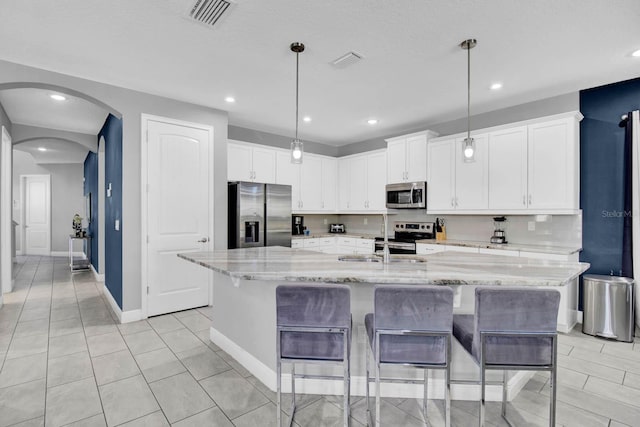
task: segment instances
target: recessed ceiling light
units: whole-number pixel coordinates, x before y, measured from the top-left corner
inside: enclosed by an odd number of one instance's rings
[[[311,122],[312,118],[311,120],[311,117],[307,116],[304,116],[303,119],[303,121],[309,123],[307,122]]]
[[[47,151],[47,148],[43,147],[38,147],[38,151],[44,152]]]
[[[65,101],[67,98],[65,96],[58,94],[51,94],[50,97],[51,98],[57,101]]]
[[[635,51],[631,54],[634,57],[640,57],[640,49]]]
[[[502,83],[497,82],[492,84],[491,83],[490,89],[493,90],[498,90],[502,88],[503,87]]]
[[[368,120],[367,119],[367,123],[370,125],[374,125],[378,123],[378,120],[373,118]]]
[[[235,98],[230,96],[227,96],[225,99],[226,102],[229,103],[235,103]]]

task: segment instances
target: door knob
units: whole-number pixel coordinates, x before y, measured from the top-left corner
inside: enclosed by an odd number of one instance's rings
[[[196,242],[204,243],[208,242],[209,239],[206,237],[204,237],[199,240]]]

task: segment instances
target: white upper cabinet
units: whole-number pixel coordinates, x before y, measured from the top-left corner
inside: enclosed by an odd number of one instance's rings
[[[427,211],[436,211],[453,210],[455,207],[455,159],[454,155],[455,149],[455,139],[446,139],[430,143],[428,147],[428,168],[427,191]]]
[[[320,157],[310,155],[306,154],[300,167],[300,196],[301,203],[298,211],[318,211],[322,210],[322,161]]]
[[[386,210],[385,196],[387,156],[385,151],[376,151],[342,158],[338,160],[339,192],[339,210],[349,212],[380,212]]]
[[[466,163],[463,154],[464,138],[460,138],[456,139],[454,153],[455,165],[455,187],[454,204],[456,210],[480,210],[488,208],[488,158],[487,153],[488,149],[487,138],[486,134],[471,135],[475,141],[474,160]]]
[[[321,189],[322,197],[322,205],[321,207],[323,211],[337,211],[337,200],[338,196],[337,192],[338,186],[338,159],[327,157],[322,157],[322,178],[321,182],[322,190]]]
[[[300,192],[300,165],[291,163],[291,154],[287,151],[278,151],[276,158],[277,167],[276,172],[276,184],[291,185],[292,187],[292,211],[297,211],[301,207]]]
[[[528,193],[527,200],[529,208],[546,210],[561,209],[579,209],[579,149],[578,122],[571,118],[535,124],[528,126]]]
[[[391,184],[395,183],[425,181],[427,180],[427,145],[428,139],[437,136],[434,132],[428,131],[398,137],[387,140],[387,183]]]
[[[579,122],[582,117],[579,112],[572,112],[483,130],[473,136],[476,142],[476,157],[474,162],[465,163],[462,154],[462,135],[448,137],[436,139],[428,143],[428,171],[427,210],[434,213],[522,213],[560,213],[571,214],[579,210]]]
[[[489,138],[489,209],[502,210],[527,209],[527,126],[520,126],[515,128],[491,132]]]
[[[257,146],[253,144],[240,143],[229,141],[228,148],[228,162],[228,181],[248,181],[270,183],[276,183],[276,150]]]
[[[440,140],[429,144],[428,151],[427,210],[433,211],[483,210],[487,208],[488,201],[487,140],[486,134],[472,135],[475,141],[475,151],[474,160],[470,162],[465,162],[463,154],[463,138]]]

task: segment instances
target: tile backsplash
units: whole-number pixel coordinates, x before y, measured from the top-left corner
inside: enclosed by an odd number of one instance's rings
[[[582,247],[582,214],[575,215],[507,215],[506,229],[506,235],[509,243],[578,247]],[[305,215],[305,226],[313,233],[319,233],[328,231],[328,223],[341,223],[345,224],[347,232],[383,235],[383,215],[343,215]],[[489,241],[494,229],[493,215],[443,215],[437,217],[444,218],[447,231],[447,238],[453,240]],[[425,211],[415,210],[407,210],[389,215],[389,234],[393,235],[392,226],[393,221],[422,221],[431,222],[435,221],[436,215],[427,215]]]

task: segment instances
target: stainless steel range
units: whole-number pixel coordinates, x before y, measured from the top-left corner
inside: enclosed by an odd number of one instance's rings
[[[435,238],[435,223],[431,222],[394,222],[393,225],[395,236],[388,239],[389,252],[392,254],[416,254],[416,240],[429,239]],[[384,246],[384,237],[376,237],[375,242],[375,249],[376,253],[382,253]]]

